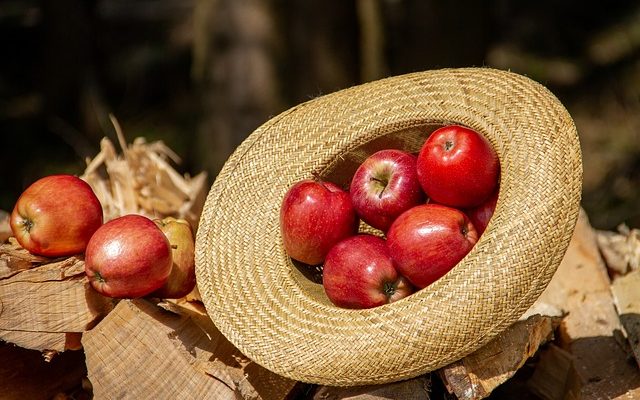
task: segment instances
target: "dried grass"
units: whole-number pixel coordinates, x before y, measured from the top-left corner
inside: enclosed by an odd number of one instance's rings
[[[181,160],[172,150],[161,141],[148,143],[144,138],[136,138],[131,144],[127,144],[121,128],[116,119],[110,116],[115,128],[122,153],[118,153],[113,143],[106,137],[102,139],[100,152],[92,159],[87,159],[87,166],[81,178],[91,186],[102,204],[105,222],[125,214],[138,214],[153,218],[160,218],[171,216],[188,220],[193,227],[197,227],[208,188],[206,172],[202,172],[193,177],[182,175],[175,170],[171,163],[179,164]]]

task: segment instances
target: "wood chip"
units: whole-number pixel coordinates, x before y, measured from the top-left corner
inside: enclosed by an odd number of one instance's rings
[[[618,232],[600,231],[597,232],[597,242],[607,267],[612,271],[617,274],[623,275],[631,271],[640,269],[640,230],[636,229],[630,229],[625,225],[619,225]]]

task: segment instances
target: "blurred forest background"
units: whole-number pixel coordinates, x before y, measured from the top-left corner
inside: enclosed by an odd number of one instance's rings
[[[625,0],[615,2],[472,0],[317,0],[4,0],[0,2],[0,144],[4,152],[0,160],[0,209],[10,210],[22,189],[36,179],[49,173],[82,173],[85,158],[97,154],[102,136],[116,137],[108,117],[111,112],[118,118],[129,141],[140,135],[150,140],[162,139],[184,159],[177,169],[194,174],[207,169],[211,181],[233,149],[258,126],[271,117],[300,102],[350,86],[391,75],[444,67],[489,66],[525,74],[545,85],[560,98],[574,118],[582,141],[585,177],[583,203],[595,227],[608,230],[623,222],[640,228],[640,2]]]

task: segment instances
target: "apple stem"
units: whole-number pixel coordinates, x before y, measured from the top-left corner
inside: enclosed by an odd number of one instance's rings
[[[388,180],[385,180],[374,177],[372,177],[371,176],[370,181],[374,181],[379,183],[383,186],[381,191],[378,193],[378,197],[381,199],[384,192],[388,185]]]
[[[97,281],[101,283],[107,282],[106,281],[104,278],[99,272],[95,271],[94,274],[96,282]]]
[[[447,151],[451,150],[454,146],[454,142],[449,140],[445,142],[444,150]]]
[[[23,228],[26,232],[30,232],[34,225],[33,221],[30,219],[23,219],[21,223],[21,224]]]
[[[388,298],[389,298],[395,294],[397,287],[397,285],[395,283],[391,282],[385,282],[383,286],[383,291],[387,297]]]

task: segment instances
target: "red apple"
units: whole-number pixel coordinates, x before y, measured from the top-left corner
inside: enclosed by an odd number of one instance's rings
[[[478,236],[482,235],[486,228],[490,220],[493,215],[497,203],[498,195],[498,189],[482,204],[474,208],[466,210],[466,213],[478,233]]]
[[[390,149],[378,151],[366,159],[355,172],[350,185],[350,194],[353,205],[357,213],[363,221],[375,228],[386,231],[400,214],[412,207],[424,202],[424,196],[417,177],[416,166],[416,157],[403,151]]]
[[[280,220],[281,231],[285,250],[291,258],[310,265],[317,265],[322,263],[326,255],[333,245],[346,238],[355,234],[358,228],[358,220],[350,199],[349,194],[333,183],[308,180],[304,180],[293,185],[286,194],[281,205]]]
[[[398,274],[384,240],[376,236],[365,234],[360,234],[346,239],[335,245],[329,252],[326,258],[323,269],[323,286],[328,297],[335,305],[345,308],[370,308],[396,301],[413,293],[413,288],[405,278]]]
[[[173,261],[170,275],[166,283],[159,289],[153,293],[154,296],[162,298],[170,298],[175,299],[184,297],[194,289],[196,282],[194,253],[195,249],[194,237],[190,223],[184,219],[176,219],[172,217],[167,217],[163,219],[154,221],[168,239],[171,246],[172,259]]]
[[[22,247],[34,254],[50,257],[66,256],[80,253],[84,251],[93,233],[103,224],[103,214],[101,204],[91,188],[87,183],[77,177],[70,175],[51,175],[40,179],[32,184],[20,195],[11,214],[10,225],[13,234]]]
[[[477,241],[478,235],[475,229],[465,214],[460,210],[437,204],[425,204],[413,208],[400,215],[392,225],[387,234],[387,245],[391,255],[400,274],[404,275],[416,288],[423,288],[429,285],[444,275],[450,270],[470,251]]]
[[[461,126],[452,125],[441,128],[433,132],[425,142],[418,156],[417,165],[417,172],[420,184],[425,192],[434,202],[458,208],[468,208],[480,205],[493,193],[498,184],[499,164],[497,155],[491,145],[483,136],[472,130]]]
[[[93,288],[105,296],[117,298],[136,298],[145,296],[160,288],[167,282],[172,266],[172,257],[170,244],[164,233],[148,218],[138,215],[126,215],[110,221],[101,226],[94,234],[87,245],[85,257],[85,271]]]

